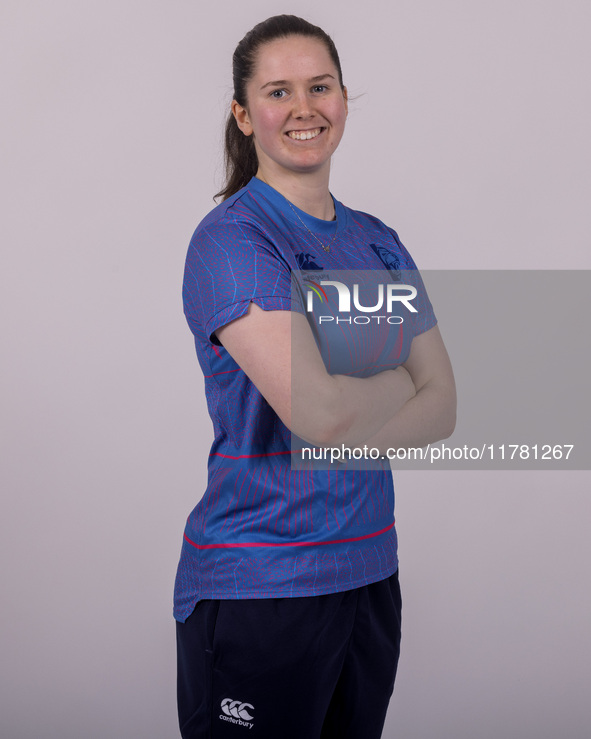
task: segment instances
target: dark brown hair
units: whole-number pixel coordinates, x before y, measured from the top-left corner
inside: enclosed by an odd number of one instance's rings
[[[333,41],[322,29],[297,16],[289,15],[276,15],[258,24],[239,42],[233,55],[233,69],[234,99],[243,107],[247,109],[246,84],[253,75],[257,53],[262,45],[278,39],[296,35],[314,38],[324,43],[338,72],[340,86],[343,88],[342,73],[339,57]],[[226,182],[224,188],[214,196],[225,200],[245,186],[258,170],[258,163],[253,136],[246,136],[240,130],[231,111],[225,126],[225,168]]]

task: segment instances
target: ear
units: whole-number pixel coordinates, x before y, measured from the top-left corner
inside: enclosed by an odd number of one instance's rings
[[[238,127],[244,135],[248,136],[252,135],[253,131],[248,111],[235,100],[233,100],[231,104],[231,111],[235,118]]]
[[[343,93],[345,108],[346,113],[348,116],[348,92],[346,87],[343,87]]]

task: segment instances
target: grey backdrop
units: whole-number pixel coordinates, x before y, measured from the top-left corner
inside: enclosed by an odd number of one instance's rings
[[[276,12],[297,12],[326,28],[336,39],[353,102],[346,135],[334,161],[332,191],[350,206],[372,212],[396,228],[421,267],[430,269],[591,268],[588,232],[590,103],[588,92],[590,6],[582,0],[398,0],[394,2],[237,2],[155,1],[5,0],[1,9],[2,169],[3,428],[1,545],[3,558],[0,734],[8,739],[164,739],[177,736],[174,687],[175,669],[172,586],[185,517],[203,492],[211,426],[205,411],[200,373],[181,308],[180,283],[186,244],[220,182],[221,125],[231,95],[230,57],[237,40],[255,23]],[[590,734],[589,472],[419,472],[407,471],[396,476],[402,583],[405,604],[403,657],[384,736],[398,739],[583,738]]]

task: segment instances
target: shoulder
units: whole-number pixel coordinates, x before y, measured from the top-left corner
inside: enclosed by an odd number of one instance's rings
[[[364,234],[365,240],[371,241],[370,246],[379,258],[391,269],[416,269],[416,265],[412,257],[400,239],[396,230],[386,224],[376,216],[363,211],[346,208],[350,225]]]
[[[259,224],[256,211],[252,206],[250,194],[246,186],[226,200],[216,206],[201,220],[194,232],[192,241],[201,239],[205,235],[223,232],[225,230],[233,231],[238,230],[242,227],[251,228],[256,228]]]
[[[223,254],[234,259],[243,254],[245,257],[261,250],[275,252],[274,240],[264,221],[260,216],[247,188],[244,188],[211,210],[199,224],[195,230],[190,241],[187,258],[197,255],[217,255],[217,259],[223,258]]]
[[[388,226],[381,220],[377,217],[364,211],[347,208],[349,219],[358,227],[366,230],[370,230],[386,238],[390,238],[394,237],[397,242],[399,242],[398,235],[394,229]]]

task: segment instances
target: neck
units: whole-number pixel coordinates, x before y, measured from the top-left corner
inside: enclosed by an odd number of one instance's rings
[[[319,177],[317,172],[315,176],[299,173],[293,173],[293,176],[274,177],[272,173],[264,172],[259,168],[256,177],[275,189],[299,209],[312,216],[327,221],[334,220],[336,216],[333,199],[330,194],[328,184],[328,170],[325,177]]]

